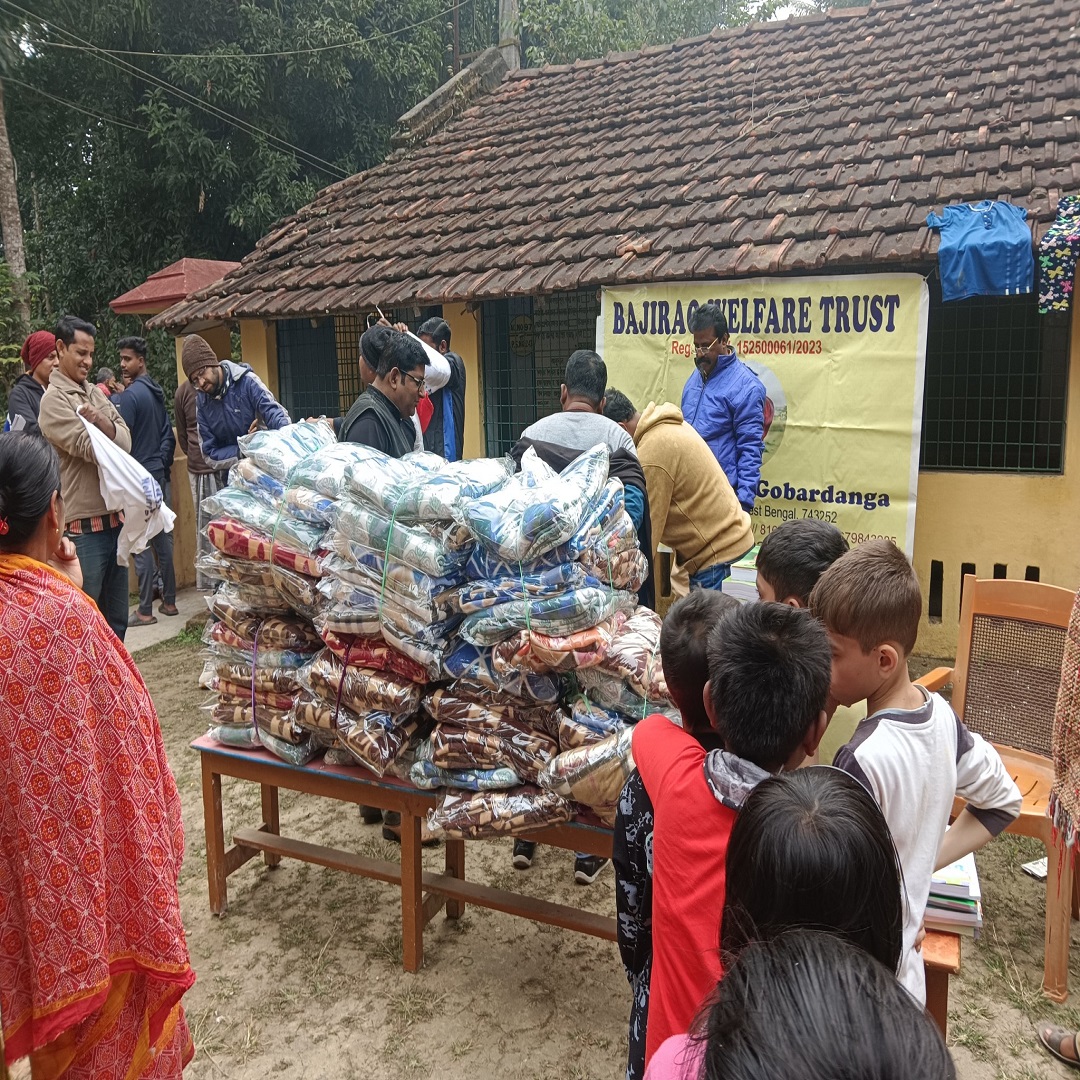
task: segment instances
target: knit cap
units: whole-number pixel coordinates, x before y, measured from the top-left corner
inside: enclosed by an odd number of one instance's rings
[[[220,362],[213,350],[205,340],[197,335],[190,335],[185,338],[182,350],[182,364],[186,377],[191,380],[200,372],[209,367],[220,367]]]
[[[32,372],[56,348],[56,337],[51,331],[40,330],[28,336],[22,347],[20,355],[28,371]]]

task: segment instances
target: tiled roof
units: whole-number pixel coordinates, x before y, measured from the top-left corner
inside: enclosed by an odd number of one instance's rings
[[[146,281],[111,301],[110,306],[115,313],[146,313],[183,299],[193,292],[217,281],[229,272],[241,266],[238,262],[187,258],[183,258],[149,276]]]
[[[379,167],[331,186],[263,239],[235,272],[158,318],[173,327],[208,318],[279,317],[551,292],[604,284],[744,276],[872,265],[927,266],[936,251],[937,235],[924,227],[927,211],[952,202],[1006,197],[1028,208],[1036,240],[1054,216],[1058,195],[1080,188],[1080,0],[885,0],[863,8],[715,32],[706,37],[570,65],[518,71],[417,146],[395,152]]]

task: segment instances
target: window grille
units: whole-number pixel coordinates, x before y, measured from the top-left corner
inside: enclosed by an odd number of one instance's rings
[[[1063,470],[1069,341],[1068,315],[1062,313],[1038,314],[1036,295],[1012,297],[980,297],[945,303],[941,299],[939,282],[932,280],[928,334],[920,467],[930,470],[972,470],[1059,473]]]

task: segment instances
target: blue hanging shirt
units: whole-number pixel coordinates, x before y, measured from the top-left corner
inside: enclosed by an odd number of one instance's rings
[[[1034,292],[1034,261],[1032,235],[1026,223],[1027,210],[1008,202],[987,200],[976,204],[958,204],[945,207],[943,215],[928,214],[926,223],[929,228],[940,229],[940,243],[938,253],[943,299],[949,301],[980,295],[1002,296],[1028,294]]]

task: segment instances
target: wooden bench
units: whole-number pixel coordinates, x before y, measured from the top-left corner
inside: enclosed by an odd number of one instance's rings
[[[267,867],[276,867],[284,856],[393,884],[401,889],[403,960],[405,971],[416,972],[423,966],[423,928],[444,907],[447,919],[460,917],[467,903],[615,941],[616,919],[465,880],[465,841],[446,840],[443,874],[422,870],[421,820],[441,796],[393,778],[378,778],[363,768],[338,767],[317,761],[302,767],[291,765],[266,752],[228,748],[203,736],[190,745],[200,753],[201,762],[210,910],[218,916],[227,911],[227,878],[261,852]],[[281,788],[402,813],[400,864],[280,835],[278,792]],[[946,1029],[950,975],[960,971],[960,940],[957,934],[929,931],[923,944],[928,1010],[944,1034]],[[610,859],[612,852],[612,831],[589,818],[529,832],[529,840]],[[224,775],[249,781],[261,786],[262,821],[256,828],[244,827],[233,830],[231,847],[225,848],[221,779]]]

